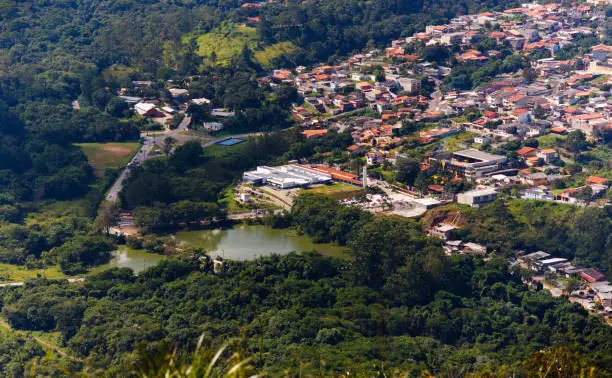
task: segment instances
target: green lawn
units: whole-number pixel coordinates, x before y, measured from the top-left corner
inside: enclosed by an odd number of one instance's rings
[[[83,150],[94,170],[97,177],[102,177],[106,168],[121,168],[128,164],[129,162],[140,147],[140,143],[133,142],[131,143],[87,143],[75,144]]]

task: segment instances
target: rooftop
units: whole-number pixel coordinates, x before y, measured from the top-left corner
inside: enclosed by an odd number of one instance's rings
[[[483,162],[488,161],[493,161],[505,158],[504,156],[491,154],[486,152],[471,148],[465,150],[454,152],[453,155],[483,161]]]

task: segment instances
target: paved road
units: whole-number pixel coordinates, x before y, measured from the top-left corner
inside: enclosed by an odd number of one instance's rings
[[[138,166],[147,160],[157,156],[151,156],[150,153],[155,143],[154,137],[144,136],[143,139],[144,140],[142,145],[138,152],[134,156],[128,165],[121,173],[115,182],[114,182],[109,191],[106,198],[107,201],[113,202],[117,201],[119,193],[122,189],[124,181],[126,180],[130,173],[131,167]]]
[[[191,116],[185,116],[178,126],[176,130],[177,131],[187,131],[187,127],[190,125],[191,121]]]
[[[191,122],[191,117],[186,116],[175,130],[169,130],[159,136],[153,136],[143,135],[143,143],[140,149],[133,158],[125,169],[121,173],[110,189],[105,199],[110,202],[116,202],[123,187],[124,182],[129,176],[131,168],[142,165],[147,160],[159,157],[159,155],[149,155],[155,145],[162,147],[163,140],[168,137],[183,141],[188,140],[199,140],[203,147],[207,147],[227,138],[227,137],[211,139],[204,136],[187,134],[183,133],[189,129],[187,129]],[[263,132],[257,132],[255,133],[249,133],[234,135],[231,137],[242,138],[263,135]]]

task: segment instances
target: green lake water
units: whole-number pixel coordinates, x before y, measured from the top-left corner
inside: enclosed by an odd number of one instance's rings
[[[116,267],[122,268],[125,267],[130,268],[137,274],[152,266],[156,265],[165,258],[163,255],[152,253],[142,250],[135,250],[122,245],[119,250],[113,252],[113,258],[106,264],[99,266],[92,270],[93,273]]]
[[[190,231],[178,232],[175,236],[177,240],[185,244],[204,249],[212,257],[220,256],[226,259],[241,260],[251,260],[263,256],[273,254],[287,254],[293,251],[297,252],[316,251],[327,256],[343,257],[347,248],[332,244],[314,244],[309,237],[296,234],[292,229],[274,229],[270,227],[261,225],[240,225],[233,228],[225,229]]]

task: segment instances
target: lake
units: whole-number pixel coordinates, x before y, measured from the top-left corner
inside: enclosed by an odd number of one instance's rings
[[[106,264],[94,268],[91,272],[94,273],[100,272],[104,270],[117,267],[121,268],[125,267],[130,268],[137,274],[152,266],[156,265],[165,258],[163,255],[152,253],[142,250],[136,250],[122,245],[119,250],[113,252],[113,258]]]
[[[178,232],[175,236],[177,240],[188,245],[204,249],[212,257],[220,256],[226,259],[243,260],[251,260],[263,256],[273,254],[287,254],[291,252],[317,251],[323,255],[341,257],[345,254],[347,248],[332,244],[319,244],[313,243],[311,238],[299,235],[292,229],[274,229],[270,227],[261,225],[239,225],[234,228]]]

